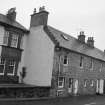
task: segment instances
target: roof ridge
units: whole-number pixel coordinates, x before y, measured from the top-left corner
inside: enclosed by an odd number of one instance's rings
[[[53,35],[57,40],[58,41],[60,46],[64,48],[66,48],[79,53],[84,54],[88,56],[95,57],[93,58],[99,59],[105,61],[105,53],[103,51],[96,47],[92,48],[87,45],[87,43],[81,43],[78,39],[74,37],[59,30],[55,28],[53,28],[53,27],[48,25],[48,29],[50,30]],[[63,40],[61,34],[65,34],[64,35],[69,37],[69,40],[64,40],[64,37]]]

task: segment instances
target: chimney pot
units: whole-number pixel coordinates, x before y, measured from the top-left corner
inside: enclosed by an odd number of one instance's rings
[[[84,31],[80,31],[80,35],[78,36],[78,40],[83,43],[85,43],[85,38]]]
[[[88,46],[93,47],[94,47],[94,38],[92,37],[88,37],[87,44]]]
[[[10,21],[15,21],[16,19],[16,11],[14,10],[16,10],[15,6],[14,8],[9,9],[7,15],[8,19],[12,20]]]

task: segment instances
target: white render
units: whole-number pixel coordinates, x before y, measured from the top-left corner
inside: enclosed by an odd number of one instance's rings
[[[24,65],[26,68],[26,78],[25,76],[24,81],[27,85],[28,84],[39,86],[51,86],[51,82],[52,74],[53,65],[54,49],[54,44],[45,32],[44,33],[43,26],[39,26],[37,27],[31,27],[30,29],[30,33],[27,37],[26,47],[25,50]]]
[[[0,45],[3,45],[3,40],[5,32],[5,31],[4,27],[0,25]]]
[[[17,74],[19,77],[19,82],[21,83],[22,82],[21,79],[22,79],[20,73],[21,71],[22,73],[22,68],[25,67],[25,59],[26,47],[27,47],[26,44],[28,36],[27,34],[24,34],[23,38],[23,42],[21,48],[22,49],[23,49],[21,57],[21,61],[19,63],[18,67]]]

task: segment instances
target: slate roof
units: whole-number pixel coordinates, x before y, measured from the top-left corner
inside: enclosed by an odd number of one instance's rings
[[[8,19],[6,15],[0,14],[0,23],[2,23],[15,27],[20,29],[24,31],[28,31],[26,28],[16,21],[12,21],[9,19]]]
[[[64,48],[68,48],[67,49],[83,54],[84,54],[88,56],[95,57],[93,58],[99,59],[105,61],[105,53],[99,49],[95,47],[93,48],[89,47],[85,42],[84,44],[79,41],[77,41],[79,40],[67,34],[65,34],[65,33],[58,30],[50,26],[47,26],[49,31],[52,33],[53,37],[55,37],[55,41],[56,39],[59,43],[59,47],[60,46]]]

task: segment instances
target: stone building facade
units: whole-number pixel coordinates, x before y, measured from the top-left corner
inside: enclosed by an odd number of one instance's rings
[[[88,37],[88,39],[86,42],[85,37],[86,37],[84,31],[81,31],[77,38],[75,38],[50,26],[47,24],[48,16],[49,13],[43,8],[40,10],[39,8],[39,12],[34,11],[34,12],[31,16],[30,31],[28,39],[28,46],[30,45],[31,47],[26,47],[27,51],[30,51],[31,55],[27,52],[25,58],[29,57],[28,61],[25,61],[27,74],[24,80],[25,83],[40,86],[46,86],[50,87],[50,96],[64,96],[73,95],[94,94],[104,94],[104,90],[105,64],[105,52],[98,49],[94,46],[94,41],[93,37]],[[34,46],[31,46],[33,42],[34,44],[35,42]],[[27,63],[30,62],[30,64]]]
[[[80,95],[93,94],[104,94],[105,92],[105,52],[99,49],[94,46],[94,41],[93,37],[88,37],[88,39],[86,42],[85,37],[86,37],[84,31],[81,31],[77,38],[72,37],[72,36],[67,34],[48,25],[48,16],[49,12],[46,11],[44,7],[40,7],[38,13],[35,8],[31,18],[30,26],[29,31],[25,28],[15,20],[16,16],[15,7],[9,10],[7,15],[0,14],[0,56],[0,87],[1,91],[0,92],[0,96],[5,94],[5,96],[12,97],[37,97],[50,96],[54,97],[59,96]]]

